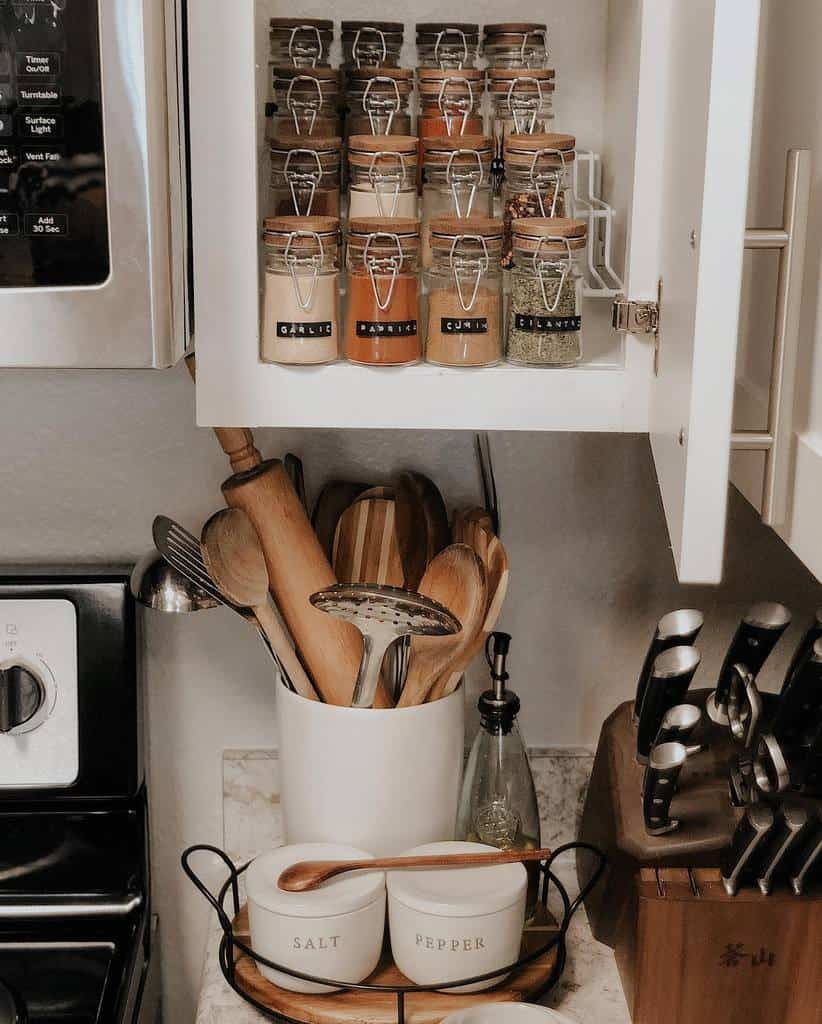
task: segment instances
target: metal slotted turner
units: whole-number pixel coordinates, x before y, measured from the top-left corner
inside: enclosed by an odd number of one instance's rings
[[[321,611],[355,625],[362,633],[364,644],[363,656],[352,702],[352,707],[371,708],[375,700],[383,658],[388,648],[400,636],[446,636],[458,633],[462,628],[460,622],[442,605],[419,594],[393,587],[370,584],[339,584],[310,596],[311,604]]]

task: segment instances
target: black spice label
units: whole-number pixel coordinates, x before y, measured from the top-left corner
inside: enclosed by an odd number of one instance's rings
[[[581,316],[540,316],[521,314],[515,314],[515,328],[521,331],[538,334],[556,332],[571,332],[580,331],[582,320]]]
[[[488,334],[488,321],[487,317],[476,317],[452,318],[442,317],[440,329],[442,334],[448,335],[463,334]]]
[[[417,320],[381,322],[375,322],[359,320],[356,323],[356,333],[359,338],[400,338],[412,336],[416,336],[418,332]]]
[[[284,338],[293,338],[324,339],[333,337],[333,322],[307,322],[299,323],[278,321],[276,328],[277,337]]]

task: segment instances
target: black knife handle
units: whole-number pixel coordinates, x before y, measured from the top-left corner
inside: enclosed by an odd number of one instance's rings
[[[702,709],[693,704],[679,704],[668,709],[664,715],[658,732],[653,743],[654,748],[670,742],[682,743],[686,748],[689,756],[700,751],[703,747],[699,744],[689,745],[692,736],[701,723],[703,716]]]
[[[791,751],[810,743],[815,727],[819,725],[822,714],[822,639],[818,639],[800,661],[783,690],[772,726],[773,733],[784,748]]]
[[[681,609],[664,615],[658,623],[644,660],[637,684],[633,713],[634,721],[638,721],[648,683],[651,677],[655,660],[664,651],[677,646],[690,646],[694,644],[704,624],[704,616],[702,612],[692,609]]]
[[[791,852],[796,849],[807,829],[811,820],[808,812],[804,807],[788,805],[783,807],[777,817],[776,823],[761,848],[761,856],[757,856],[758,869],[757,874],[757,883],[764,896],[771,892],[774,882],[783,868],[787,865]]]
[[[790,613],[784,605],[768,602],[754,605],[748,610],[739,626],[725,657],[720,673],[715,696],[715,703],[720,710],[726,707],[736,664],[742,664],[755,678],[790,622]]]
[[[786,673],[782,688],[783,693],[789,684],[795,671],[818,640],[822,639],[822,606],[816,612],[814,623],[808,629],[795,652]]]
[[[789,874],[791,886],[797,895],[802,895],[816,868],[822,861],[822,823],[817,812],[805,835],[800,842],[795,854],[791,859],[791,865]]]
[[[674,706],[682,703],[701,660],[700,652],[694,646],[677,646],[662,653],[656,658],[641,709],[637,732],[637,759],[642,763],[646,763],[666,712]]]
[[[737,827],[729,847],[722,852],[720,864],[722,881],[728,894],[734,897],[751,866],[754,856],[774,825],[774,812],[764,804],[755,804],[747,809]]]
[[[645,773],[643,787],[643,812],[646,831],[650,836],[659,836],[672,832],[679,826],[679,822],[671,819],[670,810],[679,777],[688,755],[685,747],[678,743],[668,743],[653,748]]]

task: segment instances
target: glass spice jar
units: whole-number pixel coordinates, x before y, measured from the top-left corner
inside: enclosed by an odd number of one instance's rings
[[[553,69],[534,69],[525,71],[492,68],[488,72],[488,86],[491,99],[493,127],[493,134],[497,143],[499,156],[503,153],[505,137],[512,134],[544,134],[548,132],[553,118],[553,96],[555,88],[555,73]]]
[[[383,136],[359,135],[350,137],[348,146],[349,218],[371,217],[416,219],[418,200],[417,177],[418,141],[415,136]]]
[[[348,361],[368,365],[401,366],[418,362],[422,356],[419,323],[419,221],[410,219],[357,218],[350,220],[347,249],[348,299],[345,352]]]
[[[474,68],[477,56],[479,44],[479,24],[470,23],[439,22],[441,23],[418,23],[416,27],[417,33],[416,41],[417,45],[418,62],[421,67],[438,68],[444,70],[451,69]]]
[[[346,135],[411,135],[410,101],[413,90],[413,72],[407,69],[389,68],[364,68],[351,70],[347,74],[347,104]]]
[[[267,219],[264,223],[265,276],[261,341],[261,361],[298,365],[326,364],[338,358],[339,342],[339,222],[336,218],[316,217],[281,217]]]
[[[272,71],[274,98],[274,107],[271,120],[271,133],[277,137],[288,135],[329,137],[339,135],[341,131],[338,103],[339,86],[338,71],[323,67],[306,68],[292,67],[274,67]]]
[[[466,219],[442,218],[433,221],[431,228],[432,264],[426,275],[428,298],[428,319],[426,359],[429,363],[448,366],[492,366],[502,359],[503,303],[502,274],[500,262],[503,239],[503,226],[500,220],[481,217],[471,217]]]
[[[376,21],[350,21],[342,21],[341,32],[343,66],[347,68],[370,68],[398,67],[404,38],[404,24],[400,22]]]
[[[538,217],[545,218],[564,218],[570,211],[571,169],[576,157],[575,150],[576,140],[574,136],[554,133],[529,135],[511,134],[505,139],[504,156],[503,217],[506,229],[503,265],[510,266],[512,259],[511,227],[513,221],[520,218]]]
[[[305,68],[329,67],[329,53],[333,38],[333,24],[332,20],[304,18],[270,18],[270,42],[272,59],[275,65]]]
[[[490,68],[544,68],[548,58],[547,41],[547,25],[538,23],[503,23],[485,25],[482,52]]]
[[[513,261],[509,302],[506,356],[509,362],[529,366],[571,366],[582,359],[581,310],[583,280],[580,263],[586,248],[587,228],[585,220],[532,218],[513,221]]]
[[[435,138],[426,140],[423,145],[422,252],[423,266],[429,266],[431,261],[430,226],[432,221],[441,217],[454,217],[462,219],[474,216],[489,217],[493,209],[491,170],[493,142],[488,136],[458,136],[453,138]]]
[[[272,216],[321,216],[340,217],[340,180],[342,140],[338,137],[291,137],[272,139],[270,146],[271,172],[269,209]]]
[[[418,122],[418,134],[421,139],[436,137],[446,137],[483,134],[484,126],[481,107],[485,89],[485,72],[479,69],[443,70],[436,68],[420,68],[417,73],[420,108]]]

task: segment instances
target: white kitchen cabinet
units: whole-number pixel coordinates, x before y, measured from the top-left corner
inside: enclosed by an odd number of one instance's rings
[[[499,6],[489,0],[444,9],[434,0],[418,0],[410,11],[398,0],[386,0],[379,17],[406,21],[405,66],[414,65],[414,22],[454,16],[480,21],[546,20],[552,30],[552,58],[557,70],[556,129],[576,133],[579,146],[602,155],[604,199],[615,208],[615,265],[631,301],[656,302],[661,281],[660,334],[618,333],[612,328],[610,299],[590,299],[586,308],[586,364],[568,371],[505,367],[480,370],[449,370],[423,365],[406,369],[367,369],[342,363],[316,368],[286,368],[259,362],[260,222],[267,183],[263,109],[268,93],[268,18],[294,12],[294,6],[267,0],[199,0],[189,8],[196,347],[198,358],[198,423],[208,425],[621,431],[650,433],[677,569],[683,582],[718,582],[721,573],[759,21],[759,0],[581,0]],[[354,0],[348,6],[308,0],[298,8],[308,16],[368,18],[370,4]]]

